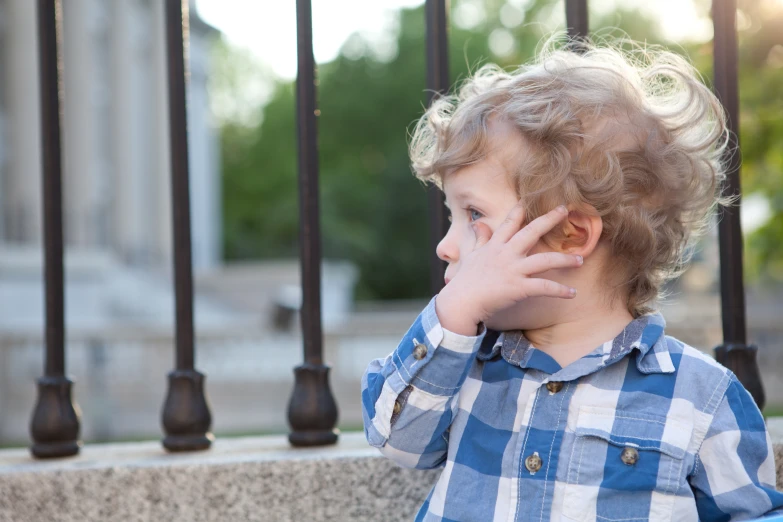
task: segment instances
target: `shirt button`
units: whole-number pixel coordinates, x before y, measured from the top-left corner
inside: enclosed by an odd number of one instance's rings
[[[532,453],[534,454],[528,456],[525,460],[525,465],[528,471],[533,474],[540,470],[542,466],[542,460],[537,452]]]
[[[420,360],[426,357],[427,353],[427,349],[426,345],[419,343],[418,342],[415,346],[413,353],[413,357],[418,360]]]
[[[621,454],[621,459],[623,463],[629,466],[632,466],[636,464],[639,458],[638,452],[635,448],[631,447],[625,447]]]
[[[401,409],[401,403],[400,405],[399,401],[395,401],[393,408],[393,414],[397,415],[398,414],[400,413]]]
[[[546,385],[547,390],[553,394],[554,394],[558,393],[563,387],[563,383],[561,382],[549,381]]]

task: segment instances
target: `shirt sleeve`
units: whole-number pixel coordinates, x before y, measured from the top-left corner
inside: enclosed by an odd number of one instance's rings
[[[732,380],[716,412],[697,456],[695,467],[690,482],[693,489],[700,520],[741,520],[768,515],[783,515],[783,494],[775,490],[776,474],[773,449],[763,418],[752,397],[733,374]]]
[[[365,432],[368,442],[379,449],[382,453],[402,466],[426,469],[438,467],[445,462],[448,444],[448,429],[457,410],[457,396],[484,337],[485,330],[476,336],[464,336],[448,331],[441,326],[435,311],[435,296],[416,319],[394,352],[385,358],[372,361],[362,377],[362,404]]]

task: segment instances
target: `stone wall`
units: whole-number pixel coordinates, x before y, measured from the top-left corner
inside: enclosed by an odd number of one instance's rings
[[[88,445],[78,457],[56,461],[34,462],[25,449],[0,450],[0,522],[101,521],[233,522],[238,521],[284,522],[291,521],[372,521],[377,522],[410,521],[440,472],[401,469],[367,446],[362,433],[342,434],[337,446],[317,449],[292,449],[283,437],[267,437],[218,440],[210,451],[188,454],[165,454],[157,442],[107,445]],[[778,488],[783,484],[783,444],[776,444]]]
[[[0,450],[0,522],[77,521],[166,521],[209,522],[252,521],[275,522],[308,520],[317,521],[369,521],[384,522],[411,520],[426,496],[438,473],[402,469],[380,456],[376,450],[368,447],[361,433],[343,434],[337,446],[324,449],[291,449],[283,437],[218,440],[209,452],[181,455],[165,455],[157,443],[96,445],[85,448],[80,457],[54,462],[33,462],[25,450]]]

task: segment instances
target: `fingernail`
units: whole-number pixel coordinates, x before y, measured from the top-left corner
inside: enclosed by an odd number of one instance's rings
[[[561,213],[567,213],[567,208],[563,205],[559,205],[556,210]]]
[[[583,257],[581,255],[577,255],[576,257],[579,265],[582,265],[584,260],[583,261]]]
[[[577,292],[578,291],[574,288],[570,288],[569,292],[571,296],[576,296]]]

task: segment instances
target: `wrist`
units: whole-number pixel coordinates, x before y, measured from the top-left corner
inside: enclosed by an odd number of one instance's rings
[[[470,304],[470,299],[465,299],[447,285],[436,298],[435,305],[436,313],[441,326],[447,330],[460,335],[467,336],[477,336],[478,328],[482,320]]]

